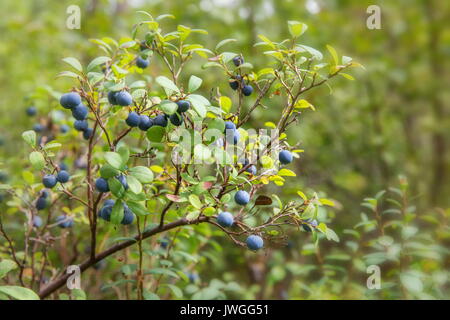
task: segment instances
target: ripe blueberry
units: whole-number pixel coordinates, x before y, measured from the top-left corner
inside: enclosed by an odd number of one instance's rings
[[[74,128],[79,131],[84,131],[88,129],[88,122],[85,120],[76,120],[74,123]]]
[[[246,169],[246,172],[253,174],[251,175],[256,175],[257,171],[257,169],[255,165],[252,165]]]
[[[158,115],[152,119],[154,124],[155,125],[159,126],[166,127],[168,123],[165,115]]]
[[[108,199],[104,201],[103,206],[113,206],[115,203],[116,202],[112,199]]]
[[[119,179],[119,183],[120,181],[122,185],[125,189],[126,191],[128,188],[128,184],[126,178],[126,176],[122,174],[121,174],[117,176],[116,177],[118,181]]]
[[[92,136],[94,131],[93,128],[88,128],[84,131],[83,132],[83,137],[85,140],[89,140]]]
[[[250,85],[245,85],[242,89],[242,94],[243,92],[244,96],[249,96],[251,95],[253,91],[253,87]]]
[[[69,181],[70,177],[69,173],[67,171],[63,170],[62,170],[60,171],[59,171],[56,177],[56,180],[61,183],[65,183]]]
[[[256,251],[262,248],[264,244],[264,242],[262,238],[260,236],[256,235],[250,235],[246,240],[247,247],[251,250],[254,251]]]
[[[142,131],[146,131],[153,126],[153,120],[148,117],[147,115],[140,115],[139,125],[138,126]]]
[[[60,132],[63,133],[67,133],[70,129],[70,127],[66,124],[62,124],[60,127]]]
[[[115,96],[116,101],[118,105],[123,106],[128,106],[132,104],[132,96],[126,91],[119,91]]]
[[[38,132],[42,132],[44,128],[41,124],[38,123],[33,125],[33,129],[34,131],[40,133]]]
[[[112,208],[114,204],[113,205],[103,206],[98,213],[99,217],[106,221],[110,221],[111,214],[112,212]]]
[[[129,208],[125,203],[124,206],[124,216],[120,224],[127,225],[131,224],[134,220],[134,214]]]
[[[109,188],[108,183],[106,179],[99,177],[101,178],[96,179],[95,184],[96,189],[100,192],[103,193],[109,192]]]
[[[238,130],[235,130],[234,132],[233,139],[233,143],[236,145],[240,139],[240,134]]]
[[[36,107],[32,106],[31,106],[27,108],[26,111],[27,115],[30,116],[35,116],[37,114],[37,110]]]
[[[181,115],[177,113],[175,113],[171,115],[170,118],[171,123],[176,126],[179,126],[183,123],[183,119]]]
[[[39,197],[36,202],[35,206],[37,210],[41,210],[45,209],[47,205],[47,201],[46,198],[42,197]]]
[[[88,112],[88,108],[84,105],[81,103],[72,109],[72,114],[75,119],[80,120],[85,120],[87,116]]]
[[[239,55],[240,56],[237,56],[233,58],[233,62],[236,67],[240,66],[244,61],[243,57]]]
[[[33,227],[37,228],[41,227],[43,222],[41,217],[38,216],[34,216],[33,221]]]
[[[50,193],[48,190],[44,189],[42,191],[41,189],[40,196],[40,197],[45,198],[49,198],[47,197],[51,194]]]
[[[52,188],[56,185],[57,181],[55,176],[50,174],[48,174],[44,176],[42,181],[43,185],[47,188]]]
[[[311,226],[312,227],[314,228],[318,226],[318,223],[316,219],[315,221],[315,219],[311,221],[310,219],[309,219],[305,221],[309,223],[310,224],[302,224],[302,228],[307,232],[311,232],[312,230]]]
[[[232,214],[229,212],[223,211],[225,212],[222,212],[218,215],[217,220],[218,224],[222,226],[223,227],[228,227],[232,226],[234,222],[234,218]]]
[[[118,104],[116,98],[116,96],[117,92],[111,91],[109,92],[108,92],[107,96],[108,102],[112,105],[116,105]]]
[[[74,222],[72,217],[69,217],[65,215],[61,215],[56,218],[56,221],[59,227],[62,228],[70,228],[73,226]]]
[[[247,192],[243,190],[238,190],[240,191],[237,191],[234,197],[236,203],[240,205],[245,205],[250,201],[250,197],[248,193]]]
[[[186,112],[190,107],[190,102],[187,100],[180,100],[176,102],[178,106],[177,112],[179,113]]]
[[[240,86],[244,84],[242,80],[242,76],[238,75],[234,77],[233,77],[229,80],[229,84],[230,86],[233,90],[237,90]]]
[[[138,67],[142,69],[145,69],[149,64],[149,60],[147,59],[145,59],[139,56],[136,61],[137,68]]]
[[[239,82],[235,80],[231,80],[229,83],[230,87],[234,90],[237,90],[239,87]]]
[[[286,150],[282,150],[279,154],[279,161],[283,164],[288,164],[292,162],[293,161],[293,157],[291,153],[290,152]]]
[[[78,93],[74,92],[68,92],[70,93],[66,93],[61,96],[60,101],[61,106],[62,106],[67,109],[70,109],[74,108],[81,103],[81,98]]]
[[[127,117],[126,122],[130,127],[137,127],[139,125],[140,121],[140,116],[135,112],[130,112]]]
[[[229,121],[226,121],[225,124],[225,130],[236,130],[236,126],[233,122]]]

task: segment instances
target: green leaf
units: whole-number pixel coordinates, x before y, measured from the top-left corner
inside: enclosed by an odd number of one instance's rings
[[[189,80],[188,87],[189,92],[193,92],[197,90],[201,85],[202,83],[202,79],[193,75],[192,75]]]
[[[83,69],[81,64],[76,58],[71,57],[67,57],[62,59],[62,61],[63,61],[71,66],[75,69],[80,72],[82,72]]]
[[[144,216],[149,214],[149,211],[143,205],[138,202],[134,201],[127,201],[127,204],[129,208],[130,208],[132,212],[139,216]]]
[[[76,74],[76,73],[69,71],[61,71],[63,72],[59,72],[56,76],[56,78],[62,77],[66,77],[78,79],[81,79],[80,75]]]
[[[166,77],[162,76],[160,76],[155,79],[155,81],[162,87],[163,87],[166,92],[166,93],[168,96],[172,94],[174,92],[178,93],[180,92],[178,88],[174,83],[174,82]]]
[[[108,184],[109,188],[113,195],[114,195],[119,198],[121,198],[123,197],[125,193],[125,189],[121,182],[116,178],[114,177],[108,179]]]
[[[336,242],[339,242],[339,238],[335,232],[331,229],[327,228],[325,233],[328,240],[332,240]]]
[[[22,137],[26,143],[33,147],[36,145],[36,135],[35,131],[31,130],[30,130],[22,133]]]
[[[36,151],[30,152],[29,159],[33,167],[37,170],[41,170],[43,169],[45,165],[45,161],[44,157],[41,152]]]
[[[191,103],[193,108],[196,112],[201,118],[205,118],[207,112],[205,107],[210,106],[210,102],[207,99],[200,95],[192,94],[187,97],[187,98]]]
[[[338,56],[336,51],[332,46],[328,45],[326,45],[327,50],[329,51],[333,59],[334,63],[334,65],[338,65],[339,63],[339,61]]]
[[[265,36],[261,34],[257,36],[267,45],[273,49],[276,49],[276,45],[269,39]]]
[[[120,224],[123,219],[124,215],[124,207],[122,201],[118,199],[115,203],[112,209],[111,216],[111,222],[115,224]]]
[[[423,288],[423,284],[420,278],[415,273],[411,272],[407,271],[409,272],[404,272],[400,274],[400,279],[402,284],[407,290],[411,292],[416,293],[422,292]]]
[[[75,289],[71,290],[71,292],[72,297],[76,300],[86,300],[87,298],[86,294],[83,290],[79,289]]]
[[[119,147],[117,151],[117,152],[120,156],[124,165],[128,162],[129,158],[130,152],[128,148],[128,147],[124,146]]]
[[[164,286],[168,287],[173,293],[176,298],[182,298],[183,294],[181,290],[181,289],[176,286],[172,284],[164,284]]]
[[[121,172],[110,165],[108,164],[104,164],[100,169],[100,174],[102,178],[107,179],[111,178],[115,176]]]
[[[203,210],[203,214],[206,216],[211,216],[215,214],[216,213],[216,209],[213,207],[208,207]]]
[[[148,168],[143,166],[138,166],[132,168],[128,171],[130,175],[134,177],[142,183],[150,183],[154,180],[154,175],[152,171]]]
[[[62,146],[61,144],[56,142],[51,142],[53,143],[48,143],[43,146],[43,148],[44,150],[57,149],[61,147]]]
[[[244,69],[242,68],[252,69],[254,68],[252,64],[247,62],[243,63],[236,68],[239,69]]]
[[[230,112],[232,105],[232,101],[229,97],[225,96],[221,96],[219,99],[219,104],[222,109],[226,112]]]
[[[96,68],[98,66],[107,62],[111,61],[111,57],[101,56],[94,59],[89,63],[87,67],[87,71],[89,72]]]
[[[288,25],[289,31],[292,36],[292,37],[296,38],[300,36],[306,31],[308,27],[306,24],[296,21],[288,21]]]
[[[153,18],[150,13],[149,13],[145,11],[139,10],[141,11],[137,11],[135,12],[141,14],[145,15],[153,21]]]
[[[127,181],[129,188],[133,193],[138,194],[142,192],[142,186],[138,179],[130,175],[128,176],[127,177]]]
[[[325,205],[333,207],[335,206],[334,202],[328,199],[322,198],[318,200],[320,201],[319,202],[323,205]]]
[[[170,115],[174,114],[177,110],[178,106],[175,102],[168,100],[162,100],[160,104],[160,109],[165,113],[169,115]]]
[[[200,214],[200,211],[196,210],[197,211],[190,211],[186,217],[187,220],[191,221],[197,219]]]
[[[219,118],[215,118],[210,121],[208,125],[208,129],[216,129],[222,133],[225,129],[225,123],[223,119]]]
[[[161,142],[164,136],[165,130],[166,129],[160,126],[153,126],[147,131],[146,135],[149,141],[154,142]]]
[[[164,268],[156,268],[149,270],[144,273],[147,274],[153,274],[162,275],[166,275],[170,277],[177,278],[178,280],[179,276],[176,273],[171,270]]]
[[[352,76],[346,73],[342,73],[342,72],[338,74],[349,80],[353,80],[352,81],[356,79]]]
[[[26,182],[30,185],[34,183],[35,179],[34,178],[33,172],[32,174],[30,171],[22,171],[22,176],[25,181]]]
[[[298,45],[297,48],[301,52],[305,52],[309,53],[312,57],[314,59],[318,60],[322,60],[323,58],[323,56],[321,52],[316,49],[313,48],[305,45]]]
[[[4,277],[7,273],[17,268],[17,263],[12,260],[5,259],[0,262],[0,279]]]
[[[143,295],[144,299],[147,300],[160,300],[160,297],[156,294],[152,292],[147,291],[149,290],[144,290]]]
[[[343,56],[342,59],[342,63],[345,65],[350,63],[351,61],[352,63],[352,58],[347,56]]]
[[[113,168],[117,169],[121,169],[123,165],[123,161],[121,155],[117,153],[113,152],[106,152],[105,155],[105,159]]]
[[[307,220],[305,219],[310,219],[314,217],[315,215],[316,210],[316,206],[312,203],[309,203],[301,215],[301,218]]]
[[[234,39],[226,39],[221,41],[216,45],[215,50],[217,50],[223,46],[227,44],[232,42],[236,42],[238,40]]]
[[[294,177],[296,176],[295,172],[292,171],[288,169],[283,168],[283,169],[280,170],[277,174],[280,176],[290,176]]]
[[[188,198],[189,198],[189,201],[195,208],[200,209],[202,208],[202,204],[199,198],[195,194],[191,194]]]
[[[161,14],[163,15],[159,15],[155,20],[160,21],[167,18],[174,19],[175,19],[175,16],[174,16],[170,14]]]
[[[40,300],[38,295],[33,291],[27,288],[16,286],[0,286],[0,293],[6,294],[7,295],[15,299],[20,300]]]

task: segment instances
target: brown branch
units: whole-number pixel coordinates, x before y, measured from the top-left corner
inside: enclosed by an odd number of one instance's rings
[[[133,245],[138,242],[140,236],[136,235],[133,240],[124,241],[124,242],[114,245],[111,247],[96,255],[94,259],[88,259],[79,265],[81,273],[83,272],[95,264],[109,256],[119,251],[129,247]],[[185,218],[180,219],[162,226],[157,227],[142,233],[142,239],[145,239],[154,235],[179,227],[191,224],[196,224],[204,222],[208,222],[209,218],[204,216],[202,216],[195,220],[190,221]],[[40,291],[39,294],[40,298],[43,299],[47,297],[54,292],[63,286],[66,282],[70,275],[65,273],[57,279],[52,282]]]

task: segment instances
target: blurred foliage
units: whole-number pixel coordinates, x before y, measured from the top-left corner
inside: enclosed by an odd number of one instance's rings
[[[219,39],[235,38],[234,51],[240,52],[258,69],[265,59],[250,44],[258,41],[258,33],[279,39],[287,35],[286,20],[298,20],[310,25],[304,41],[321,50],[331,42],[338,52],[345,52],[367,68],[358,72],[357,81],[336,81],[332,86],[333,96],[326,87],[307,94],[307,98],[318,111],[306,111],[297,125],[289,129],[290,143],[305,149],[295,171],[301,174],[282,188],[272,187],[271,191],[286,200],[298,197],[297,192],[307,186],[321,191],[321,196],[332,196],[336,206],[331,210],[321,209],[322,220],[331,224],[341,238],[341,243],[323,243],[317,248],[306,233],[291,238],[285,248],[268,249],[260,255],[244,252],[223,238],[215,237],[215,231],[203,226],[169,233],[168,239],[175,239],[171,253],[161,248],[159,239],[153,239],[148,254],[156,269],[159,264],[164,271],[174,263],[189,275],[174,276],[162,271],[165,280],[158,293],[161,298],[213,298],[340,299],[449,298],[448,220],[450,215],[449,106],[450,3],[446,1],[404,0],[389,1],[325,0],[200,0],[155,1],[133,0],[77,0],[82,9],[81,30],[68,30],[65,25],[67,6],[73,4],[70,0],[54,1],[46,0],[22,1],[2,0],[0,14],[0,95],[2,179],[22,179],[23,163],[16,158],[28,158],[19,133],[33,125],[33,120],[25,116],[25,108],[34,103],[43,116],[55,106],[48,96],[48,85],[61,92],[71,84],[68,80],[53,80],[62,67],[61,58],[74,55],[86,65],[99,51],[88,39],[108,36],[119,38],[128,34],[130,25],[138,21],[136,10],[146,10],[155,15],[169,13],[177,16],[177,21],[166,21],[171,28],[177,23],[206,29],[210,32],[208,47],[214,47]],[[89,298],[127,298],[119,287],[129,285],[117,270],[126,275],[133,266],[123,259],[136,259],[131,250],[125,258],[120,254],[108,260],[106,265],[85,275],[82,284]],[[366,8],[373,3],[381,7],[382,30],[368,30],[366,26]],[[371,264],[381,265],[382,290],[368,290],[366,267]],[[200,75],[208,88],[224,80],[212,69],[205,69]],[[272,105],[255,113],[251,120],[255,125],[270,117]],[[14,233],[21,233],[22,218],[6,226]],[[160,72],[156,64],[148,71],[152,77]],[[62,256],[65,242],[57,245]],[[9,259],[4,248],[0,257]],[[181,294],[171,284],[183,289]]]

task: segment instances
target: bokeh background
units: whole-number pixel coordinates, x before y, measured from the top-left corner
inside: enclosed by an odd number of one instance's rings
[[[115,38],[129,36],[132,25],[139,20],[136,10],[146,10],[155,16],[165,13],[175,14],[176,20],[165,20],[168,29],[180,24],[209,30],[209,36],[200,39],[209,49],[222,39],[235,38],[234,52],[240,52],[258,69],[267,59],[253,44],[261,33],[276,41],[288,37],[287,20],[299,20],[310,26],[302,38],[305,44],[324,51],[327,44],[364,65],[365,69],[354,72],[355,82],[342,78],[332,81],[332,95],[326,87],[311,92],[307,98],[316,108],[317,112],[305,112],[298,125],[290,129],[291,144],[299,143],[305,152],[295,165],[298,176],[283,187],[271,190],[284,199],[297,197],[296,190],[316,191],[335,201],[335,207],[321,213],[341,238],[340,243],[323,243],[316,249],[307,234],[293,235],[286,247],[269,249],[262,255],[248,255],[225,240],[209,241],[215,234],[210,230],[199,230],[202,236],[182,250],[191,250],[197,262],[189,265],[190,272],[200,278],[184,288],[184,297],[207,298],[340,299],[450,298],[448,284],[449,269],[450,165],[450,106],[450,5],[448,1],[426,0],[367,1],[363,0],[82,0],[36,0],[30,1],[2,0],[0,4],[0,119],[2,178],[20,179],[21,166],[16,157],[26,157],[20,136],[21,132],[32,127],[34,121],[25,116],[25,108],[34,103],[42,114],[50,110],[46,97],[48,87],[63,92],[71,83],[54,77],[64,67],[61,58],[73,55],[85,64],[101,52],[88,39],[109,36]],[[114,263],[111,267],[87,284],[90,298],[114,297],[114,291],[102,286],[112,278]],[[382,290],[368,290],[366,267],[371,264],[381,265]],[[82,13],[80,30],[66,29],[67,7],[73,4],[80,5]],[[381,30],[369,30],[366,25],[368,5],[378,5],[381,9]],[[199,71],[207,88],[225,79],[221,74],[208,69]],[[252,120],[255,125],[270,118],[270,109],[258,113]],[[376,223],[378,214],[387,223],[386,232],[380,235]],[[149,74],[157,76],[160,67],[152,66]]]

